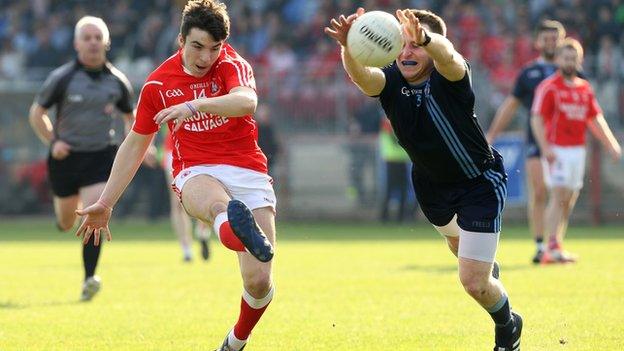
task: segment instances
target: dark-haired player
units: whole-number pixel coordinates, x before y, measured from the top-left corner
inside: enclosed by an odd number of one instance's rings
[[[122,144],[115,160],[110,178],[99,200],[93,205],[78,213],[87,217],[78,231],[86,240],[94,234],[97,242],[102,231],[110,239],[108,225],[113,207],[134,175],[154,135],[162,124],[168,125],[173,141],[173,184],[187,213],[193,217],[212,225],[224,245],[237,253],[244,287],[238,320],[218,350],[225,351],[238,351],[244,348],[252,330],[272,299],[274,291],[271,273],[271,263],[275,238],[275,211],[276,201],[271,179],[267,174],[267,160],[257,144],[257,126],[252,116],[258,103],[252,67],[225,42],[229,34],[230,23],[225,5],[217,1],[207,0],[190,0],[183,10],[180,33],[178,37],[180,49],[150,74],[142,89],[132,130]]]

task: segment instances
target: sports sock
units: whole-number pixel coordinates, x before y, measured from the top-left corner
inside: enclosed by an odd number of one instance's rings
[[[488,309],[486,309],[491,316],[496,325],[500,327],[506,325],[511,319],[511,311],[507,295],[503,294],[499,300],[495,305]]]
[[[85,272],[85,280],[94,275],[98,261],[102,244],[95,246],[94,243],[94,237],[92,237],[87,244],[83,245],[83,264]]]
[[[549,238],[548,249],[551,250],[558,250],[561,248],[556,235],[551,235]]]
[[[545,246],[543,242],[543,237],[540,236],[535,239],[536,246],[538,251],[543,252],[545,250]]]
[[[214,224],[214,228],[215,232],[224,246],[230,250],[242,252],[246,250],[243,244],[234,233],[229,223],[228,218],[226,212],[221,212],[215,217]]]
[[[272,287],[265,297],[260,299],[256,299],[244,290],[241,302],[241,307],[238,321],[230,333],[234,338],[242,342],[241,348],[248,338],[251,332],[263,314],[274,295],[274,287]],[[237,342],[228,336],[229,340],[230,346],[236,346],[230,343]]]
[[[192,251],[190,247],[190,246],[185,245],[181,247],[183,248],[182,249],[184,258],[191,260],[193,255],[192,256]]]

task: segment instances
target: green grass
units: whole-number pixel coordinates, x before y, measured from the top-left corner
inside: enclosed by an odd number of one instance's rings
[[[237,317],[241,288],[235,256],[213,241],[214,255],[210,262],[181,263],[181,254],[166,223],[151,224],[114,221],[112,242],[105,245],[98,274],[103,278],[103,291],[90,303],[77,303],[82,275],[79,244],[72,235],[55,232],[51,220],[0,220],[0,350],[211,350],[217,347]],[[428,226],[385,227],[372,224],[300,224],[278,223],[279,244],[275,264],[276,297],[256,329],[248,349],[252,351],[273,350],[406,350],[491,350],[493,337],[492,323],[487,314],[463,292],[457,278],[455,261],[437,234]],[[624,341],[624,270],[621,257],[624,246],[624,230],[620,227],[592,228],[571,228],[566,248],[581,255],[581,262],[575,265],[536,267],[527,263],[534,247],[526,235],[526,227],[505,228],[498,255],[502,268],[502,278],[515,308],[523,314],[525,322],[522,350],[620,350]]]

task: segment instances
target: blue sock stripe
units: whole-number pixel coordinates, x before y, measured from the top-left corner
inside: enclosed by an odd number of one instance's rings
[[[486,311],[490,313],[493,313],[499,311],[505,304],[508,300],[508,298],[506,294],[503,294],[499,300],[495,305],[490,308],[487,308]]]
[[[478,168],[470,157],[468,153],[461,142],[447,119],[442,112],[439,106],[433,97],[434,96],[430,96],[430,99],[427,100],[431,102],[434,111],[438,116],[449,131],[451,133],[451,137],[455,139],[460,149],[460,151],[463,157],[465,162],[467,162],[471,170],[475,173],[475,177],[481,173]]]

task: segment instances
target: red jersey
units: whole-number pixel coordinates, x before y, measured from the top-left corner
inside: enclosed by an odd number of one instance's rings
[[[255,80],[251,66],[228,45],[224,43],[219,57],[204,77],[195,77],[185,72],[182,61],[182,54],[180,50],[164,62],[149,75],[141,91],[137,107],[136,117],[132,130],[140,134],[153,134],[160,128],[152,119],[161,109],[199,98],[227,95],[232,89],[241,86],[255,88]],[[186,120],[177,132],[173,132],[173,121],[168,122],[172,142],[173,166],[174,177],[183,169],[196,165],[217,164],[226,164],[250,169],[267,174],[267,160],[257,144],[257,126],[251,115],[230,118],[203,112],[199,112]]]
[[[585,144],[585,135],[588,122],[602,112],[589,82],[577,77],[572,84],[566,82],[561,74],[557,72],[545,80],[537,87],[531,113],[541,115],[544,121],[546,138],[549,143],[560,146],[579,146]]]

